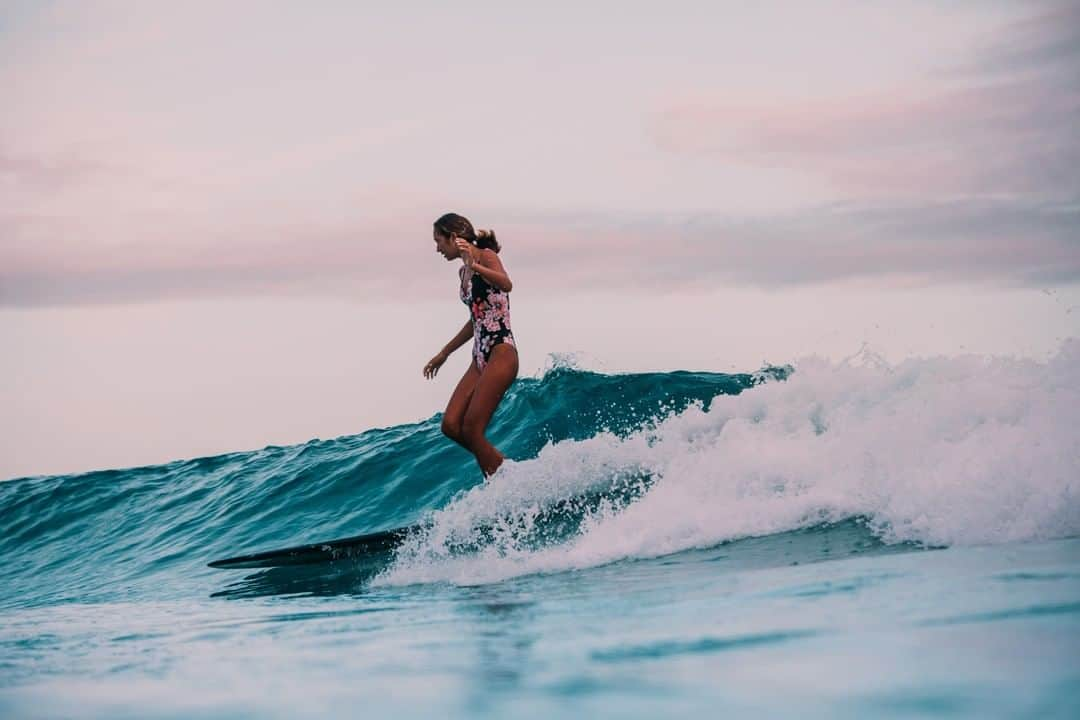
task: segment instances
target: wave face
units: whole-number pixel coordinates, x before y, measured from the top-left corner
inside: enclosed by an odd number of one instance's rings
[[[32,605],[183,593],[208,573],[204,562],[216,557],[355,534],[420,522],[424,525],[373,582],[383,584],[446,581],[476,584],[524,574],[588,567],[626,558],[646,558],[735,540],[858,521],[882,544],[965,545],[1059,538],[1080,535],[1080,346],[1073,341],[1047,362],[972,357],[910,360],[892,367],[867,355],[840,364],[813,359],[751,375],[684,372],[608,375],[562,366],[514,384],[492,424],[491,439],[512,459],[494,479],[482,484],[471,456],[441,436],[439,415],[415,424],[372,430],[358,435],[139,468],[0,482],[1,549],[8,561],[9,583],[0,605]]]

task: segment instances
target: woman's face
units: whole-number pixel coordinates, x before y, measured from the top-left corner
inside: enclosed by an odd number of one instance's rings
[[[443,255],[446,260],[453,260],[460,257],[460,252],[451,236],[444,235],[437,229],[433,229],[433,236],[437,252]]]

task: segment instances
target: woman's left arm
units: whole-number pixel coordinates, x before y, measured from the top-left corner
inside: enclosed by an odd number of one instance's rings
[[[461,249],[467,253],[467,263],[473,271],[480,275],[492,285],[505,292],[511,292],[513,283],[494,250],[476,248],[463,241],[458,241],[465,246]]]
[[[485,248],[478,253],[477,262],[474,263],[473,270],[478,273],[492,285],[505,292],[509,293],[512,289],[512,282],[496,252]]]

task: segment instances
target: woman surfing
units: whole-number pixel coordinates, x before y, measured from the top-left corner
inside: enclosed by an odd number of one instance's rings
[[[444,413],[442,424],[443,433],[473,453],[485,477],[492,475],[503,462],[505,456],[486,439],[485,431],[496,408],[518,373],[518,355],[510,324],[509,299],[512,283],[498,256],[500,246],[492,230],[476,231],[467,218],[450,212],[436,220],[432,229],[436,251],[449,261],[461,258],[460,279],[460,299],[470,308],[470,318],[461,329],[423,369],[425,378],[434,378],[448,356],[472,338],[473,346],[470,365],[455,388]]]

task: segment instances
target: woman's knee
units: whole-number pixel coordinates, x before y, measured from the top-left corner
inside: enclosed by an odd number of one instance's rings
[[[444,435],[453,440],[459,442],[463,441],[463,423],[459,420],[455,420],[444,415],[441,426],[441,429]]]

